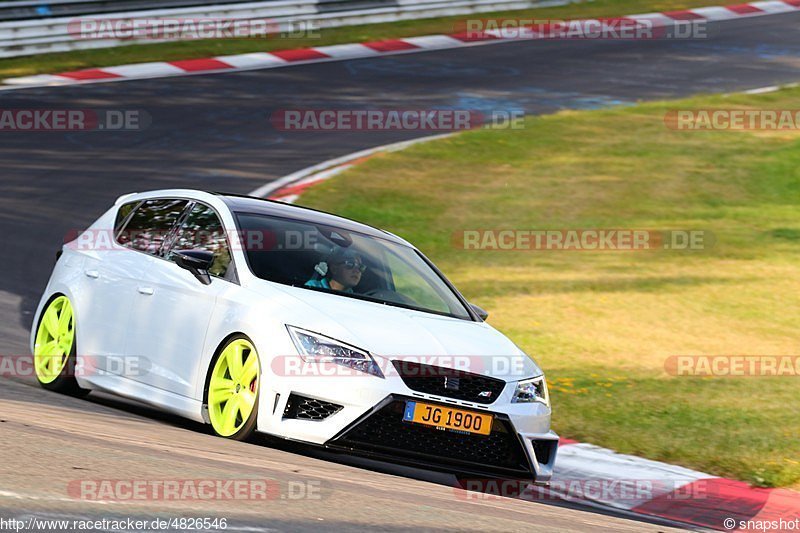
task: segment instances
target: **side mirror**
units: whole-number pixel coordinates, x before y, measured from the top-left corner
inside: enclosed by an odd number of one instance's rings
[[[178,252],[173,252],[175,261],[178,266],[191,272],[199,281],[205,285],[211,284],[211,277],[208,271],[213,264],[214,256],[212,252],[205,250],[185,250]]]
[[[469,304],[471,308],[481,319],[485,321],[488,317],[488,312],[483,309],[480,307],[474,304],[471,303]]]

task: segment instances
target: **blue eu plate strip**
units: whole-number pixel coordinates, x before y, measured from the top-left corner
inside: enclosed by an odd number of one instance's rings
[[[406,404],[403,420],[406,421],[413,421],[414,413],[416,405],[416,402],[412,401],[407,401]]]

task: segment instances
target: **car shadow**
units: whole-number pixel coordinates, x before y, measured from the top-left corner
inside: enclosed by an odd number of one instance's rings
[[[469,493],[477,496],[469,496],[465,490],[464,498],[482,500],[481,493],[485,494],[487,502],[499,498],[511,498],[555,507],[575,509],[613,517],[623,517],[630,520],[666,526],[677,526],[674,522],[589,505],[576,501],[565,501],[553,496],[543,496],[541,491],[520,490],[516,493],[507,489],[508,485],[502,485],[506,480],[464,479],[445,472],[438,472],[330,450],[320,446],[310,445],[257,433],[246,444],[274,449],[283,452],[369,471],[431,483],[457,490],[469,489]],[[167,413],[141,403],[102,392],[94,391],[84,399],[76,398],[41,389],[35,379],[0,378],[0,404],[5,401],[32,402],[84,412],[91,410],[98,414],[111,417],[134,417],[157,421],[175,428],[212,436],[210,426]],[[519,482],[513,481],[511,487],[520,487]],[[92,404],[95,409],[87,409],[86,403]],[[498,492],[498,481],[504,489]]]
[[[257,433],[247,441],[250,445],[265,447],[296,455],[389,475],[402,477],[462,490],[465,486],[465,480],[453,474],[428,470],[330,450],[320,446],[306,444]],[[504,490],[498,495],[496,481],[502,484],[504,480],[484,480],[480,483],[466,484],[470,491],[482,492],[490,499],[499,497],[517,499],[534,503],[562,508],[577,509],[605,516],[620,517],[639,522],[675,527],[676,523],[666,520],[583,504],[579,502],[562,500],[551,496],[533,497],[530,491],[521,490],[516,494],[512,491]],[[174,427],[209,435],[213,433],[209,426],[158,410],[131,400],[120,398],[104,393],[93,392],[86,400],[98,405],[159,421]],[[537,491],[532,494],[542,494]]]

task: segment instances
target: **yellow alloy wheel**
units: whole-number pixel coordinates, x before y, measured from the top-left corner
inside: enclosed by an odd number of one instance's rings
[[[214,431],[220,436],[234,438],[244,438],[250,434],[255,424],[255,415],[257,405],[260,370],[258,355],[252,343],[247,338],[239,337],[230,341],[224,348],[215,362],[210,378],[208,390],[208,401],[209,417]]]
[[[62,373],[72,352],[75,338],[74,319],[72,307],[69,300],[66,296],[60,296],[51,301],[43,313],[37,333],[34,348],[34,363],[36,375],[39,381],[44,384],[53,383]]]

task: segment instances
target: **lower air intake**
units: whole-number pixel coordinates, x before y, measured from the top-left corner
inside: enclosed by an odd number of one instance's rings
[[[283,414],[283,419],[293,419],[319,421],[328,418],[341,410],[343,406],[334,403],[307,397],[295,394],[291,394],[289,398]]]

